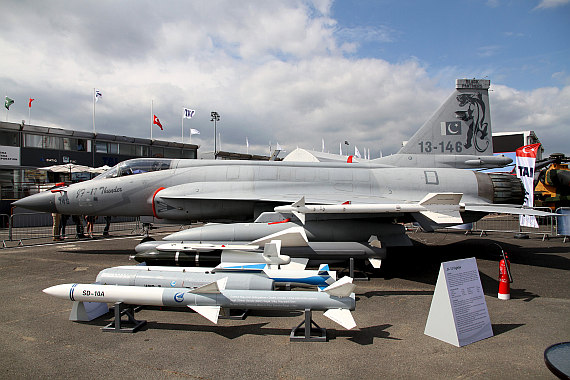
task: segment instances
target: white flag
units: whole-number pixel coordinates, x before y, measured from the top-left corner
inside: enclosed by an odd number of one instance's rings
[[[99,98],[102,98],[102,94],[99,90],[95,89],[94,95],[96,103],[97,101],[98,103]]]
[[[525,193],[524,206],[533,207],[534,189],[534,174],[537,149],[539,149],[540,144],[532,144],[521,147],[516,150],[516,172],[517,176],[522,182],[525,189]],[[520,225],[530,227],[539,228],[535,216],[530,215],[520,215],[519,218]]]
[[[355,145],[355,154],[354,152],[355,157],[360,158],[361,158],[361,157],[360,153],[357,147]]]
[[[195,110],[191,110],[191,109],[184,108],[184,113],[183,117],[186,118],[190,119],[194,116],[195,112]]]
[[[324,152],[325,148],[325,142],[323,137],[322,139],[322,152]]]
[[[246,137],[246,147],[249,148],[249,144],[248,137]]]
[[[282,149],[280,145],[279,144],[278,142],[275,149],[277,151],[282,151]]]
[[[190,130],[190,134],[193,135],[199,135],[200,133],[200,131],[196,129],[191,128]]]

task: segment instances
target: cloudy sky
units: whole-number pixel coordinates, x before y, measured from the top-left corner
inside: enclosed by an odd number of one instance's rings
[[[180,142],[183,106],[197,111],[193,119],[184,121],[185,143],[191,127],[202,133],[191,138],[204,151],[213,150],[214,131],[209,112],[216,111],[222,116],[218,124],[223,150],[246,152],[245,139],[249,139],[249,153],[267,154],[269,145],[279,143],[287,152],[299,147],[320,150],[323,137],[328,151],[337,154],[341,140],[370,150],[372,157],[394,153],[453,91],[455,78],[490,78],[492,84],[491,113],[493,132],[535,130],[547,153],[557,152],[570,153],[570,0],[450,0],[442,1],[408,0],[342,0],[236,1],[228,0],[146,1],[2,0],[0,19],[0,95],[16,100],[7,114],[2,107],[0,119],[15,122],[28,119],[28,98],[33,98],[30,123],[92,132],[94,87],[104,95],[96,105],[96,132],[150,138],[151,101],[165,131],[155,126],[152,137]]]

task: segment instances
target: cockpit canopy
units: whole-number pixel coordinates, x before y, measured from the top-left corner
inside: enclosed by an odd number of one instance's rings
[[[112,168],[96,177],[98,179],[121,177],[131,175],[149,172],[164,170],[173,168],[172,163],[176,160],[159,158],[150,158],[148,159],[133,159],[124,161],[116,165]]]

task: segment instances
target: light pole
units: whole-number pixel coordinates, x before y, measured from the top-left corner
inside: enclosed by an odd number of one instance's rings
[[[215,144],[214,147],[214,159],[217,159],[217,121],[221,120],[220,119],[220,115],[215,111],[212,111],[211,114],[211,121],[214,121],[215,130],[214,137]]]

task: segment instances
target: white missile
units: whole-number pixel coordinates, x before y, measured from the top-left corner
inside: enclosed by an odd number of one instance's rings
[[[53,286],[42,290],[47,294],[72,301],[109,303],[120,302],[135,305],[189,307],[214,323],[217,323],[220,308],[237,309],[294,310],[304,310],[325,311],[324,315],[345,328],[350,329],[356,326],[350,311],[355,309],[354,285],[351,278],[345,277],[319,292],[299,291],[280,292],[276,291],[235,290],[225,290],[227,278],[222,279],[192,290],[181,288],[164,288],[110,285],[86,284],[65,284]]]
[[[305,224],[305,214],[365,214],[406,213],[419,213],[438,223],[463,223],[459,213],[465,206],[460,204],[462,193],[428,193],[422,200],[417,203],[372,204],[350,204],[330,205],[326,204],[310,205],[306,205],[304,196],[298,201],[290,205],[274,207],[274,211],[282,213],[292,213],[297,216],[302,223]]]

